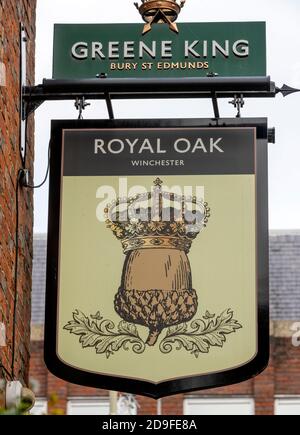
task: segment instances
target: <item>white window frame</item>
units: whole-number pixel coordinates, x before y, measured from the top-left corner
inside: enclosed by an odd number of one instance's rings
[[[29,411],[31,415],[47,415],[48,411],[48,403],[46,398],[36,398],[35,403],[32,409]]]
[[[300,395],[295,396],[283,395],[279,395],[275,397],[274,408],[274,414],[277,415],[300,415]],[[289,407],[290,406],[294,406],[298,408],[295,413],[285,413],[287,412],[282,413],[282,409],[285,407]]]
[[[213,407],[220,405],[230,405],[234,408],[234,405],[240,405],[244,404],[249,406],[249,412],[245,413],[239,415],[255,415],[255,401],[253,397],[248,397],[248,396],[232,398],[224,397],[218,397],[185,397],[183,407],[184,415],[208,415],[204,413],[198,414],[191,414],[188,407],[192,404],[195,406],[199,405],[201,409],[201,405],[209,405]],[[217,412],[213,415],[238,415],[238,414],[230,412],[230,413],[226,412],[221,414]]]
[[[98,397],[84,396],[82,397],[68,397],[67,408],[67,415],[83,415],[81,414],[74,414],[74,405],[80,406],[88,408],[88,406],[94,406],[100,409],[98,414],[86,414],[89,415],[109,415],[109,398],[107,397]],[[104,412],[101,412],[102,408]]]

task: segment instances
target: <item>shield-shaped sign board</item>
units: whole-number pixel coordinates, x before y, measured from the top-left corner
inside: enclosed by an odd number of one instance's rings
[[[267,127],[265,119],[222,119],[217,122],[212,120],[78,121],[53,121],[52,125],[45,342],[45,358],[48,368],[57,376],[73,383],[140,394],[156,398],[168,395],[240,382],[256,375],[266,367],[268,360],[268,245],[267,180]]]

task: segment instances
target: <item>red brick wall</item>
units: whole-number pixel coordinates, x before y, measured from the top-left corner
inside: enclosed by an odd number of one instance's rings
[[[299,348],[293,347],[290,338],[271,338],[270,359],[270,363],[267,369],[257,377],[241,383],[220,388],[199,391],[191,394],[192,396],[215,397],[215,396],[232,397],[245,396],[254,398],[255,402],[255,414],[270,415],[274,414],[274,399],[276,395],[300,395],[300,352]],[[55,407],[50,406],[50,412],[58,408],[66,411],[67,399],[71,397],[94,396],[108,396],[108,392],[104,390],[98,390],[90,388],[77,386],[61,381],[49,374],[43,362],[43,354],[42,350],[43,342],[32,342],[31,377],[39,381],[40,389],[35,393],[39,397],[46,397],[51,398],[51,395],[56,394],[58,399]],[[162,415],[182,415],[184,395],[180,394],[162,399],[161,403]],[[139,405],[138,414],[143,415],[156,415],[157,411],[157,403],[155,400],[141,396],[136,396]]]
[[[272,338],[270,342],[271,347],[269,365],[265,371],[258,376],[260,377],[254,378],[253,387],[253,394],[255,398],[255,411],[256,415],[274,415],[274,404],[275,382],[274,374],[276,370],[276,362],[275,364],[276,354],[279,350],[279,348],[275,342],[276,339]],[[291,349],[291,341],[288,339],[285,340],[289,342],[289,346]]]
[[[34,389],[36,397],[48,398],[48,410],[49,414],[66,414],[67,408],[67,401],[69,397],[82,397],[86,396],[99,397],[108,396],[108,391],[94,388],[90,388],[78,385],[70,384],[55,377],[46,368],[43,357],[43,347],[44,343],[41,341],[31,341],[30,377],[32,382],[32,388]]]
[[[35,13],[36,0],[0,0],[0,62],[4,62],[6,69],[6,87],[0,87],[0,248],[0,321],[6,325],[7,347],[0,347],[0,377],[10,378],[12,369],[12,344],[13,325],[16,321],[15,362],[15,378],[26,384],[28,380],[30,332],[32,244],[33,204],[32,191],[20,188],[19,193],[19,251],[18,284],[17,289],[18,293],[16,319],[13,318],[13,310],[15,299],[15,285],[14,278],[16,242],[15,238],[16,220],[16,188],[18,171],[22,166],[19,149],[19,23],[24,22],[28,33],[28,79],[30,84],[34,83]],[[28,124],[28,150],[26,167],[33,173],[33,119]]]
[[[137,396],[136,398],[138,402],[139,405],[138,412],[139,415],[156,415],[157,413],[157,404],[156,400],[149,398],[141,396]]]
[[[277,338],[277,347],[276,358],[275,365],[276,363],[275,380],[275,395],[300,395],[300,347],[295,347],[291,346],[291,341],[283,338]]]
[[[31,354],[30,361],[30,376],[34,381],[34,385],[32,386],[36,393],[38,397],[48,397],[48,389],[47,382],[48,372],[43,359],[43,341],[34,341],[31,343],[30,354]]]

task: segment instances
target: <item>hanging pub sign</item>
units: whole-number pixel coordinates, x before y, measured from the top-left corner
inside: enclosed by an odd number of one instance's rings
[[[124,121],[53,121],[52,125],[45,339],[45,359],[49,370],[59,377],[73,383],[140,394],[156,398],[172,394],[240,382],[254,376],[264,369],[268,361],[268,250],[267,175],[267,127],[265,119],[220,119],[217,127],[212,120]]]
[[[54,28],[53,73],[53,79],[84,79],[106,76],[110,78],[193,77],[205,77],[212,73],[227,77],[234,76],[266,76],[266,34],[264,22],[226,22],[224,23],[178,23],[178,33],[171,32],[168,26],[156,24],[152,26],[152,31],[143,36],[141,24],[56,24]]]

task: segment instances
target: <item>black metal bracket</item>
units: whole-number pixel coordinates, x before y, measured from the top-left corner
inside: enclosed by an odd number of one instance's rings
[[[42,99],[34,100],[36,99],[31,100],[29,96],[29,98],[24,99],[24,93],[23,95],[22,115],[22,120],[24,121],[28,118],[30,114],[34,113],[36,109],[37,109],[47,100]],[[23,92],[25,92],[24,89],[23,87]]]
[[[237,113],[236,117],[239,118],[241,117],[241,108],[243,108],[245,103],[243,96],[243,94],[239,94],[241,95],[234,95],[234,99],[228,103],[231,104],[237,109]]]
[[[119,79],[115,79],[99,76],[99,78],[93,79],[69,80],[59,80],[45,79],[41,85],[22,88],[22,119],[26,119],[28,115],[37,109],[44,101],[85,99],[86,100],[106,100],[109,118],[114,119],[112,100],[123,99],[193,98],[208,98],[212,100],[215,118],[219,119],[220,115],[218,105],[218,98],[233,98],[233,104],[238,110],[237,116],[240,117],[241,108],[243,107],[245,98],[274,98],[279,92],[284,96],[300,91],[284,85],[280,90],[269,77],[217,77],[185,78]]]
[[[268,143],[275,144],[276,140],[276,132],[275,127],[271,127],[273,128],[268,128]]]
[[[26,122],[27,116],[25,117],[23,112],[25,104],[25,102],[23,99],[23,90],[26,85],[27,73],[27,58],[26,54],[27,48],[27,36],[26,31],[24,25],[20,23],[19,33],[20,55],[20,70],[19,74],[20,92],[20,103],[21,111],[20,109],[19,136],[19,148],[22,161],[25,166],[26,148],[27,144],[26,143]]]
[[[105,95],[105,98],[108,112],[109,118],[109,119],[113,120],[114,118],[114,113],[112,103],[109,92],[108,91]]]
[[[74,104],[75,108],[79,111],[78,119],[83,119],[83,115],[82,114],[86,107],[91,106],[89,105],[91,104],[86,102],[84,97],[80,98],[77,97]]]
[[[47,98],[45,95],[45,98],[36,98],[36,96],[29,94],[27,94],[27,90],[33,88],[28,88],[24,87],[26,88],[22,88],[23,93],[22,104],[22,121],[24,121],[28,118],[30,114],[35,112],[35,110],[39,108],[45,101],[54,100],[67,100],[71,99],[66,96],[62,98],[57,94],[57,98]],[[86,102],[86,99],[84,95],[76,96],[74,105],[77,110],[79,110],[79,114],[78,119],[83,119],[82,113],[85,108],[91,104]],[[110,120],[114,119],[114,113],[111,98],[108,92],[105,97],[109,118]]]
[[[214,117],[215,119],[219,119],[220,118],[220,114],[218,105],[218,101],[217,98],[216,93],[213,93],[212,96],[212,101],[214,113]]]

